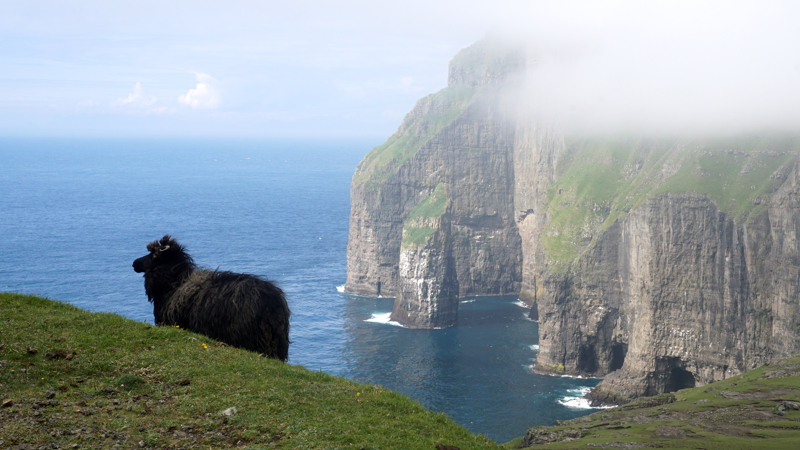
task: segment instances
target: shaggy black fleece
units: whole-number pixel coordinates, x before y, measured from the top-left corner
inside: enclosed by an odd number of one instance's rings
[[[284,361],[288,358],[290,311],[283,291],[272,283],[253,275],[198,269],[184,248],[169,235],[165,235],[160,241],[151,242],[147,247],[150,253],[134,261],[133,265],[135,272],[144,273],[146,295],[154,305],[155,322],[160,325],[178,326],[205,335],[233,346],[250,350]]]

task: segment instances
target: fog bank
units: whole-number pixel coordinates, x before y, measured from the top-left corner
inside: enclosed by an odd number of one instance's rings
[[[768,2],[764,4],[709,2],[692,3],[576,2],[563,6],[530,10],[531,23],[516,21],[513,25],[489,34],[490,38],[524,45],[528,56],[527,82],[521,94],[528,109],[578,131],[599,132],[698,133],[735,133],[768,130],[800,131],[800,26],[800,4],[785,2]]]

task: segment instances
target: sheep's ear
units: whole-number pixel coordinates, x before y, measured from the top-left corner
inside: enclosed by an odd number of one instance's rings
[[[157,248],[152,252],[153,258],[157,258],[160,254],[169,249],[171,247],[168,245],[165,246]]]
[[[167,234],[162,238],[160,242],[161,246],[163,246],[168,245],[172,238],[171,235]]]

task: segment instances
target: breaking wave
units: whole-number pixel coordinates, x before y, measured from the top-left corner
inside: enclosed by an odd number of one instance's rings
[[[580,409],[604,409],[611,408],[606,406],[600,407],[594,407],[590,406],[589,400],[584,397],[591,391],[592,387],[581,387],[574,389],[568,389],[567,392],[568,395],[558,400],[558,403],[569,408]]]
[[[559,376],[565,378],[584,379],[601,379],[603,378],[597,377],[584,377],[580,375],[570,375],[564,374],[566,375],[561,375]]]
[[[371,317],[363,321],[369,322],[385,324],[402,327],[404,326],[398,322],[390,320],[391,312],[388,313],[380,314],[373,313]]]

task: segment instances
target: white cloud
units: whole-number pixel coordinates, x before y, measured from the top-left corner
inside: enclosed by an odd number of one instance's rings
[[[203,73],[196,73],[198,83],[194,89],[189,89],[185,95],[181,95],[178,99],[181,104],[197,109],[211,109],[216,108],[219,104],[219,98],[217,90],[214,85],[216,81],[213,77]]]
[[[100,103],[95,101],[89,100],[84,100],[86,101],[79,102],[77,105],[81,107],[88,107],[99,106]]]
[[[157,101],[156,97],[151,95],[144,95],[140,82],[137,82],[134,86],[133,92],[126,98],[119,98],[115,104],[119,106],[124,106],[128,105],[136,107],[145,107],[151,105]]]

